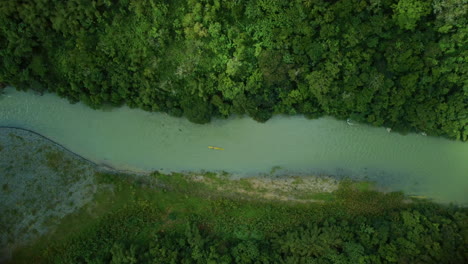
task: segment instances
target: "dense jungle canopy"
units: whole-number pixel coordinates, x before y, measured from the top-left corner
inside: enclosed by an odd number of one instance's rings
[[[205,264],[238,263],[242,264],[279,263],[321,264],[446,263],[454,264],[467,263],[468,253],[465,249],[468,241],[468,208],[441,205],[422,200],[408,201],[402,193],[386,193],[355,188],[360,184],[343,184],[322,203],[315,203],[258,199],[244,193],[240,196],[222,189],[213,189],[204,183],[192,181],[175,174],[167,175],[155,174],[164,188],[148,188],[151,184],[140,177],[134,179],[124,175],[97,174],[98,182],[107,184],[107,191],[101,194],[96,202],[67,220],[61,228],[47,240],[39,241],[35,248],[27,248],[17,253],[18,259],[12,263],[57,263],[131,264],[138,263]]]
[[[261,122],[268,120],[273,114],[303,114],[309,117],[326,115],[390,127],[400,131],[423,131],[430,135],[441,135],[460,140],[468,140],[468,67],[467,18],[468,2],[464,0],[293,0],[289,1],[261,0],[177,0],[173,1],[153,0],[143,1],[115,0],[31,0],[27,1],[3,0],[0,6],[0,82],[22,89],[53,92],[74,102],[81,101],[96,109],[105,105],[127,105],[150,111],[163,111],[175,116],[184,116],[195,123],[206,123],[213,117],[223,118],[235,114],[246,114]]]

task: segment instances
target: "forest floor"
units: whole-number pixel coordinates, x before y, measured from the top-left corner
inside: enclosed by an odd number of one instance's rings
[[[314,203],[323,203],[335,200],[337,191],[342,183],[330,177],[306,176],[268,176],[245,178],[221,172],[163,174],[156,172],[149,175],[122,173],[90,162],[42,136],[25,130],[9,128],[0,128],[0,230],[4,230],[0,233],[0,263],[11,258],[14,251],[41,240],[50,242],[50,233],[54,238],[61,237],[65,238],[74,228],[78,229],[116,208],[120,208],[130,200],[145,199],[155,199],[158,204],[162,204],[161,192],[185,193],[189,195],[207,198],[214,197],[267,201],[290,202],[295,204]],[[358,190],[369,190],[373,188],[368,182],[353,183]],[[168,199],[167,208],[174,208],[173,200]]]

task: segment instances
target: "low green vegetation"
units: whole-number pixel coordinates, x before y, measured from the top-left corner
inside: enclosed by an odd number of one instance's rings
[[[149,177],[105,174],[99,172],[96,176],[101,186],[93,203],[66,218],[54,233],[44,237],[34,245],[15,252],[13,263],[464,263],[468,258],[466,251],[468,210],[452,206],[443,206],[424,201],[409,201],[400,193],[384,193],[375,191],[372,187],[345,180],[333,194],[317,194],[312,199],[323,199],[323,203],[269,200],[217,191],[216,185],[179,174],[167,175],[156,173]],[[207,173],[204,178],[218,179],[222,186],[225,177]]]
[[[81,101],[94,108],[124,104],[150,111],[163,111],[175,116],[184,116],[193,122],[206,123],[213,117],[223,118],[235,114],[246,114],[259,121],[266,121],[274,114],[303,114],[309,117],[328,115],[392,128],[396,131],[417,131],[463,140],[468,140],[467,32],[467,0],[240,0],[164,0],[130,1],[33,0],[27,1],[3,0],[0,9],[0,83],[6,83],[23,90],[30,89],[40,92],[53,92],[74,102]]]
[[[65,159],[63,153],[64,152],[57,151],[53,152],[52,150],[51,152],[47,152],[45,155],[46,159],[46,163],[48,167],[56,171],[58,171],[60,170],[62,165],[64,165],[65,161]]]

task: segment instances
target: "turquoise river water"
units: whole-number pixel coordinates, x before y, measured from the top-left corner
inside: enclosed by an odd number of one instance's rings
[[[147,171],[155,170],[170,171],[225,171],[244,176],[266,173],[279,166],[281,172],[291,174],[313,173],[372,180],[385,189],[403,191],[408,194],[427,196],[437,201],[468,204],[468,143],[457,142],[418,134],[402,135],[378,128],[358,124],[350,125],[345,121],[339,121],[329,117],[311,120],[299,116],[293,117],[277,116],[265,123],[258,123],[249,118],[233,118],[226,120],[216,120],[209,124],[201,125],[193,124],[182,118],[176,118],[160,113],[151,113],[125,107],[104,111],[91,109],[81,104],[73,104],[52,94],[36,95],[32,92],[18,92],[8,87],[0,98],[0,126],[15,126],[35,131],[61,144],[72,151],[95,162],[107,164],[120,169]],[[208,146],[221,147],[225,150],[209,150]]]

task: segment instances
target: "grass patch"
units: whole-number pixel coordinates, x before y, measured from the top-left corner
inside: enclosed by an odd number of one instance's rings
[[[254,191],[254,187],[253,187],[251,182],[247,179],[239,179],[236,183],[240,188],[246,191]]]
[[[22,142],[26,141],[25,140],[24,138],[13,133],[10,133],[7,135],[11,136],[9,137],[15,140],[18,140]]]
[[[2,185],[2,191],[5,192],[5,193],[10,191],[9,186],[9,185],[5,183],[5,184]]]
[[[65,159],[62,152],[58,151],[52,151],[54,152],[49,152],[45,154],[46,161],[46,165],[50,168],[55,171],[63,170],[63,167],[65,163]]]
[[[313,200],[324,201],[328,202],[333,201],[336,199],[336,194],[332,193],[304,193],[302,194],[296,195],[296,198],[303,200]]]
[[[300,177],[295,177],[292,183],[292,184],[297,185],[303,184],[304,182],[304,180]]]
[[[404,194],[400,192],[383,193],[375,190],[373,183],[369,182],[359,182],[344,180],[346,181],[341,182],[339,189],[335,193],[337,198],[337,202],[349,213],[353,215],[368,214],[377,215],[387,210],[395,209],[403,206],[405,198]]]
[[[374,189],[375,187],[374,183],[366,181],[356,181],[358,182],[353,182],[351,183],[351,187],[359,191],[370,191]]]

